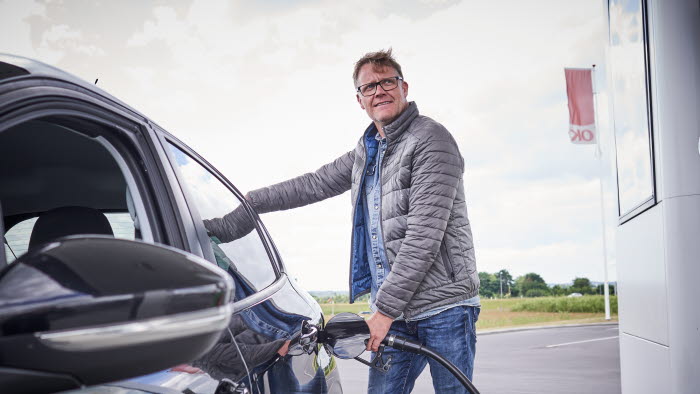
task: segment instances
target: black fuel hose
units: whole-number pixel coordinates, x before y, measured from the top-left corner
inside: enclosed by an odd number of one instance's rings
[[[454,375],[472,394],[480,394],[479,392],[470,380],[456,367],[449,361],[431,349],[420,344],[404,338],[393,335],[388,335],[381,343],[386,346],[402,351],[405,351],[430,357],[438,362]]]

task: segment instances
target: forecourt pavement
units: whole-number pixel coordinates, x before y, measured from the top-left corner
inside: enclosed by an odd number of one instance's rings
[[[587,393],[615,394],[621,392],[618,329],[617,323],[574,326],[566,326],[485,332],[478,333],[474,383],[482,394],[565,393]],[[344,393],[366,393],[367,381],[367,367],[354,360],[338,360]],[[432,393],[433,389],[428,366],[416,382],[414,393]]]

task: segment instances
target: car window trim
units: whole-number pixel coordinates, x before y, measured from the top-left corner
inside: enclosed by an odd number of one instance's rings
[[[174,208],[183,241],[182,249],[191,253],[201,256],[207,260],[211,261],[215,261],[213,251],[207,249],[202,247],[202,242],[201,235],[196,227],[185,222],[186,218],[193,221],[191,206],[187,189],[183,188],[180,179],[180,174],[168,148],[164,139],[164,130],[158,126],[153,124],[149,124],[155,136],[154,149],[160,160],[158,160],[163,171],[163,175],[170,192],[174,197]]]
[[[134,176],[123,156],[105,136],[98,136],[96,139],[112,156],[115,160],[123,175],[127,186],[127,190],[126,192],[131,194],[136,216],[139,220],[139,231],[141,235],[141,240],[150,243],[154,243],[152,227],[145,208],[141,195],[138,192],[135,199],[133,189],[139,190]]]

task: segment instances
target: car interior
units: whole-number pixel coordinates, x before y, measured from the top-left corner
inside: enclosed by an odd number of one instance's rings
[[[9,264],[24,253],[45,243],[64,236],[80,234],[93,234],[131,239],[141,239],[140,228],[134,209],[132,197],[122,170],[108,147],[109,143],[96,132],[102,126],[65,117],[54,117],[27,121],[0,132],[0,194],[5,232],[4,238],[6,259]]]

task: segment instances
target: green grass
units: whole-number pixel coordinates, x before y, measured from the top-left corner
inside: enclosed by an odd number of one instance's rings
[[[481,299],[482,311],[489,310],[511,310],[512,307],[522,300],[518,298],[504,298],[502,299]]]
[[[604,296],[592,295],[591,296],[573,297],[546,297],[527,299],[523,299],[511,307],[511,311],[518,312],[553,312],[560,313],[564,312],[575,313],[604,313],[605,309],[604,300]],[[617,313],[617,296],[610,296],[610,303],[611,313]]]

